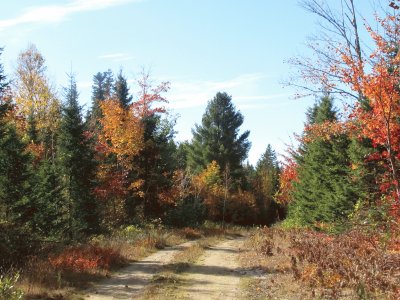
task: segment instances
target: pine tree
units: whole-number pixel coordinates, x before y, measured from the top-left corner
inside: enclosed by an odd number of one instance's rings
[[[96,202],[91,193],[93,186],[94,171],[93,156],[89,141],[85,134],[85,129],[81,115],[81,108],[78,103],[78,94],[74,77],[70,74],[70,85],[65,90],[66,103],[64,104],[62,113],[63,117],[61,122],[58,143],[58,162],[62,176],[63,191],[65,199],[68,204],[68,214],[69,212],[68,224],[70,237],[74,237],[78,233],[92,233],[97,231],[99,227],[98,212]]]
[[[313,225],[319,222],[330,223],[345,220],[353,208],[356,200],[355,192],[352,186],[350,171],[350,159],[348,155],[348,150],[350,143],[349,139],[345,134],[331,136],[329,140],[317,136],[310,142],[302,144],[300,155],[296,158],[298,165],[298,181],[294,183],[293,200],[289,207],[289,218],[299,225]],[[333,107],[333,101],[331,97],[326,96],[309,112],[308,119],[311,124],[318,124],[328,121],[337,121],[336,112]]]
[[[113,87],[113,96],[120,101],[121,104],[123,108],[127,108],[128,106],[132,101],[133,97],[129,95],[129,89],[128,84],[126,79],[123,75],[121,69],[117,76],[116,80]]]
[[[192,142],[188,156],[188,164],[191,169],[197,172],[205,168],[211,161],[216,161],[222,170],[229,169],[233,179],[239,179],[242,175],[242,164],[246,157],[251,144],[248,140],[249,130],[239,135],[239,129],[243,122],[243,117],[241,113],[235,109],[231,98],[228,94],[219,92],[208,104],[206,111],[203,115],[201,125],[196,125],[193,131],[193,136]]]

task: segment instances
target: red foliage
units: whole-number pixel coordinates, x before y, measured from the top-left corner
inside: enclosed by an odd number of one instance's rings
[[[388,16],[384,19],[378,19],[384,34],[380,33],[367,26],[367,29],[375,43],[376,49],[370,56],[361,63],[352,56],[347,54],[345,49],[337,49],[342,55],[342,61],[344,65],[338,66],[336,70],[339,75],[343,77],[344,83],[349,85],[353,90],[362,92],[363,96],[368,100],[369,110],[358,102],[352,114],[353,119],[359,124],[358,133],[360,137],[371,139],[372,143],[376,147],[384,148],[386,150],[381,152],[381,158],[385,160],[388,166],[389,173],[391,176],[390,183],[395,192],[394,196],[399,200],[400,194],[397,171],[399,162],[398,155],[400,151],[400,124],[398,120],[400,116],[400,96],[398,86],[400,79],[399,71],[400,65],[400,56],[398,52],[397,41],[400,31],[400,26],[397,18],[393,16]]]
[[[90,245],[88,246],[72,247],[65,250],[60,254],[58,256],[50,257],[49,260],[52,266],[58,269],[79,272],[92,270],[97,269],[109,269],[114,265],[120,264],[124,262],[124,258],[116,251],[111,248],[104,248],[96,246]]]
[[[153,107],[154,103],[168,103],[168,100],[161,94],[168,92],[170,86],[170,82],[162,82],[155,87],[150,79],[150,75],[148,72],[142,71],[141,76],[137,81],[140,91],[139,100],[133,103],[132,107],[135,112],[140,119],[150,116],[156,113],[165,113],[166,111],[165,107]]]

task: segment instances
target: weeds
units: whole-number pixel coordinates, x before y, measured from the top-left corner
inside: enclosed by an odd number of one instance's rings
[[[0,300],[17,300],[22,299],[23,295],[24,295],[23,291],[16,287],[16,285],[19,279],[20,275],[19,273],[13,273],[15,274],[5,275],[0,275]]]

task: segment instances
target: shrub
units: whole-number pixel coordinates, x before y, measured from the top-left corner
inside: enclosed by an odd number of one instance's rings
[[[89,246],[72,247],[65,250],[60,254],[58,256],[50,257],[49,260],[53,267],[58,269],[78,272],[87,271],[95,269],[110,269],[112,266],[119,265],[125,262],[125,261],[121,254],[117,251],[111,248],[105,248],[97,246],[91,245],[87,245]]]

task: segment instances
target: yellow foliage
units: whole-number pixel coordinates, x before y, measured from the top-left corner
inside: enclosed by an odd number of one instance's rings
[[[103,127],[102,133],[100,134],[99,138],[102,143],[107,146],[107,151],[116,154],[118,160],[123,163],[125,168],[131,168],[130,164],[130,160],[139,153],[143,146],[143,129],[139,120],[130,109],[124,109],[117,100],[110,99],[108,100],[102,101],[100,105],[103,113],[103,117],[100,121]]]
[[[26,122],[29,116],[33,116],[36,123],[37,130],[46,134],[55,134],[60,124],[61,108],[60,101],[57,99],[56,94],[45,74],[45,60],[38,51],[35,46],[31,45],[26,51],[21,53],[18,58],[16,85],[14,93],[14,99],[17,105],[17,113],[22,116]]]

